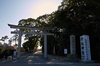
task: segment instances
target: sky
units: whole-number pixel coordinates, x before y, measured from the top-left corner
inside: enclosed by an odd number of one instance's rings
[[[34,18],[35,19],[40,16],[45,14],[49,14],[52,13],[52,12],[57,10],[59,5],[61,4],[62,0],[0,0],[0,39],[5,36],[7,35],[10,39],[14,34],[11,34],[11,31],[14,31],[7,25],[9,24],[18,25],[18,23],[21,19]],[[6,42],[7,44],[8,40],[6,40]],[[1,40],[0,42],[3,43]]]

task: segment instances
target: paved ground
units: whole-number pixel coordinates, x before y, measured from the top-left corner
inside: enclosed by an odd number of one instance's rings
[[[54,65],[61,66],[100,66],[100,63],[87,63],[75,62],[71,62],[61,61],[55,60],[43,59],[43,56],[41,52],[39,51],[33,54],[29,53],[23,53],[21,54],[21,58],[17,60],[4,60],[0,61],[0,66],[56,66]]]

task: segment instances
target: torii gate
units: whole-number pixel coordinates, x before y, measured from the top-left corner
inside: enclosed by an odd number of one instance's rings
[[[18,48],[18,51],[17,58],[20,58],[21,44],[21,38],[22,34],[33,34],[40,35],[44,35],[44,58],[47,58],[47,35],[54,35],[54,33],[48,33],[47,30],[55,30],[56,28],[57,27],[51,28],[53,27],[35,27],[21,26],[8,24],[9,27],[10,25],[10,28],[19,29],[19,31],[11,31],[12,34],[19,34]],[[23,32],[22,29],[31,29],[33,31],[31,32]],[[43,30],[45,32],[41,33],[35,33],[34,30]]]

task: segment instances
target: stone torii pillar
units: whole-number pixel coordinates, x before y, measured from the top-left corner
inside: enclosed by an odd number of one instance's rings
[[[21,42],[22,30],[20,29],[18,33],[19,33],[19,37],[18,46],[18,51],[17,58],[20,58],[21,46]]]
[[[47,33],[48,32],[44,31],[44,58],[47,58]]]

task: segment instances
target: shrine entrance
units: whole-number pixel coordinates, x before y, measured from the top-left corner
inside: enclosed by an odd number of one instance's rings
[[[12,34],[19,34],[18,47],[18,51],[17,58],[20,58],[21,44],[21,36],[24,34],[31,34],[40,35],[44,35],[44,58],[47,58],[47,35],[54,35],[54,33],[48,33],[47,30],[55,30],[56,28],[57,27],[52,28],[54,27],[33,27],[23,26],[13,25],[9,24],[7,25],[11,27],[9,28],[18,29],[18,31],[11,31]],[[24,29],[28,29],[33,30],[31,32],[27,32],[21,31]],[[44,32],[40,33],[36,33],[35,30],[42,30]]]

